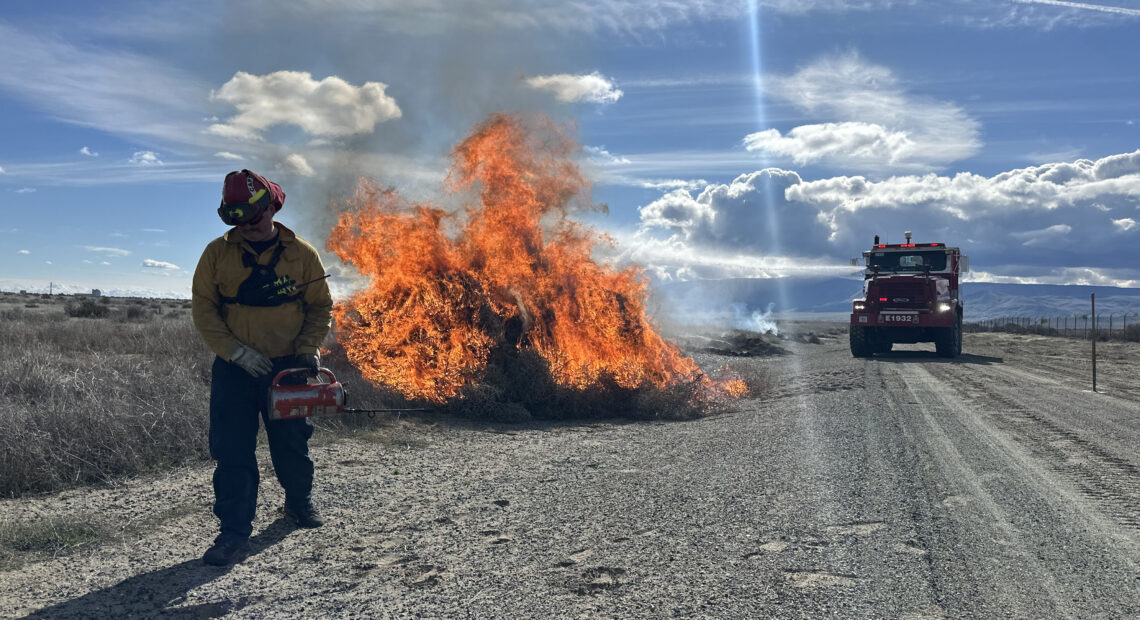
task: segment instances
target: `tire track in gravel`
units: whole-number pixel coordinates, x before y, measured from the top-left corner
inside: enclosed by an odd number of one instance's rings
[[[1059,397],[1051,379],[1039,379],[1034,374],[1016,369],[995,368],[984,375],[949,365],[939,365],[930,369],[933,375],[953,386],[997,426],[1068,482],[1101,511],[1123,525],[1140,532],[1140,467],[1115,454],[1043,413],[1042,409],[1055,407],[1055,403],[1041,401],[1040,395],[1052,396],[1050,402]],[[1060,390],[1070,397],[1071,409],[1090,410],[1105,404],[1098,395]],[[1140,417],[1140,407],[1125,401],[1116,401],[1117,406],[1127,407]],[[1132,440],[1133,447],[1140,444]]]
[[[1106,511],[1104,504],[1091,498],[1002,426],[1000,413],[974,399],[985,399],[989,369],[965,364],[928,363],[894,365],[922,416],[921,441],[928,446],[934,461],[925,475],[927,488],[942,488],[946,494],[937,513],[933,555],[934,576],[953,597],[968,597],[993,617],[1123,617],[1140,612],[1140,593],[1136,588],[1136,575],[1140,573],[1140,549],[1135,529],[1123,524]],[[1001,405],[1018,404],[1018,400],[1005,395]],[[978,382],[967,385],[962,376],[978,377]]]

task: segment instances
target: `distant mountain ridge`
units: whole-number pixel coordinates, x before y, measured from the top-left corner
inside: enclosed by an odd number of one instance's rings
[[[829,277],[822,278],[736,279],[657,283],[654,288],[653,306],[656,311],[677,320],[721,312],[749,314],[755,312],[824,314],[850,312],[852,300],[862,296],[861,279]],[[1125,288],[1102,286],[983,283],[964,282],[962,287],[966,321],[973,321],[1009,316],[1032,317],[1070,316],[1089,313],[1090,294],[1095,293],[1098,314],[1140,312],[1140,288]]]
[[[90,295],[95,289],[91,287],[78,285],[73,283],[47,282],[30,284],[26,281],[16,280],[0,280],[0,292],[18,293],[24,291],[30,294]],[[190,295],[189,287],[182,290],[163,290],[145,287],[109,287],[96,289],[104,296],[160,299],[189,299]]]
[[[738,279],[706,280],[654,283],[650,309],[655,316],[677,320],[710,323],[731,322],[744,329],[767,314],[807,314],[832,315],[835,320],[850,312],[852,300],[861,296],[863,282],[855,278],[830,277],[826,278]],[[1105,286],[975,283],[966,282],[963,286],[966,321],[973,321],[1003,317],[1046,317],[1080,315],[1089,313],[1089,295],[1095,292],[1098,315],[1140,311],[1140,288],[1124,288]],[[101,289],[104,296],[187,299],[190,291],[179,291],[124,287]],[[48,286],[26,286],[25,282],[0,280],[0,291],[41,294],[50,292]],[[56,283],[51,289],[56,294],[90,294],[92,289],[71,284]]]

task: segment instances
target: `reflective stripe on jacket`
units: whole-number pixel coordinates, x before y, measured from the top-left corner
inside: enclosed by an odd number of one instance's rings
[[[208,244],[197,265],[192,284],[192,313],[195,327],[213,352],[228,361],[242,343],[271,358],[289,355],[315,353],[331,327],[332,300],[326,280],[318,280],[301,288],[297,300],[271,307],[258,307],[222,302],[221,297],[235,297],[239,286],[253,270],[242,265],[242,251],[254,251],[243,239],[240,230],[235,227]],[[317,250],[279,222],[274,222],[283,251],[275,269],[278,275],[291,277],[299,284],[321,277],[325,272]],[[257,256],[259,265],[268,263],[273,253],[272,246]]]

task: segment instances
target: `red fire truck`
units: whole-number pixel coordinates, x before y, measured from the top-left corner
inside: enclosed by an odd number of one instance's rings
[[[864,252],[864,298],[854,300],[850,323],[850,350],[855,357],[868,357],[890,351],[894,343],[934,342],[938,356],[955,357],[961,353],[963,307],[960,295],[960,274],[968,272],[968,257],[961,255],[958,247],[948,247],[943,243],[912,243],[911,232],[907,231],[905,244],[881,244],[877,235],[870,251]]]

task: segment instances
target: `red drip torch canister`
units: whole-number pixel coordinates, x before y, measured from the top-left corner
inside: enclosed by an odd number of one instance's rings
[[[346,392],[342,384],[337,381],[335,375],[327,368],[318,368],[317,383],[309,383],[308,379],[311,375],[311,370],[302,368],[284,369],[275,376],[269,390],[269,416],[271,420],[285,420],[321,416],[338,415],[345,411]],[[298,374],[306,379],[304,383],[294,380],[282,385],[282,380]]]

